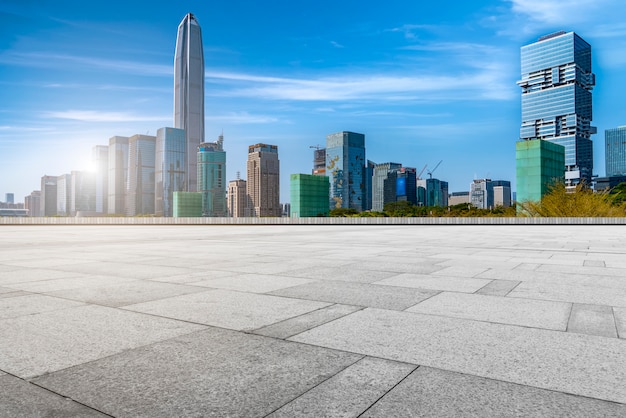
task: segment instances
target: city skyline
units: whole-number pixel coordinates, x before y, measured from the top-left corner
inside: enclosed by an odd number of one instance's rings
[[[473,2],[446,11],[439,5],[415,5],[392,1],[382,11],[365,2],[358,10],[342,3],[329,9],[324,1],[294,10],[281,1],[268,10],[257,4],[175,5],[159,2],[148,8],[114,1],[106,5],[77,7],[63,1],[50,5],[11,1],[0,6],[1,29],[0,78],[6,99],[0,110],[0,193],[15,193],[17,202],[39,187],[42,175],[57,176],[90,167],[92,147],[106,144],[111,136],[155,135],[158,128],[172,126],[174,33],[182,18],[191,11],[202,24],[205,55],[205,141],[213,141],[223,129],[227,142],[229,180],[245,170],[247,146],[261,141],[278,145],[281,151],[281,201],[288,202],[289,174],[311,172],[314,145],[323,144],[327,134],[344,130],[364,133],[368,159],[381,163],[392,161],[411,167],[433,166],[443,159],[436,176],[450,183],[450,192],[468,190],[472,179],[487,177],[515,181],[515,146],[520,126],[519,49],[546,34],[560,30],[576,32],[591,44],[596,82],[594,94],[594,174],[604,175],[604,130],[626,124],[626,115],[620,115],[620,98],[626,91],[623,73],[626,26],[610,11],[621,5],[616,1],[576,1],[563,8],[553,1],[518,0]],[[281,26],[266,24],[280,18]]]

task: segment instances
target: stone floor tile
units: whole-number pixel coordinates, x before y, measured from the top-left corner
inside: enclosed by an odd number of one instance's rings
[[[617,330],[619,338],[626,339],[626,308],[614,307],[613,309]]]
[[[50,292],[46,294],[89,303],[113,307],[117,307],[160,299],[180,295],[207,291],[202,287],[160,282],[145,280],[137,280],[123,281],[117,284],[111,284],[120,278],[110,278],[113,280],[99,282],[100,286],[93,286]]]
[[[78,417],[106,417],[106,415],[59,395],[25,381],[16,377],[0,373],[0,416],[5,417],[38,417],[55,418]]]
[[[29,292],[43,293],[67,290],[91,288],[109,285],[116,285],[135,281],[135,279],[100,275],[92,275],[84,273],[79,277],[62,278],[37,281],[31,281],[23,283],[16,283],[4,285],[8,287]]]
[[[203,269],[199,268],[189,272],[172,276],[149,278],[148,280],[159,282],[187,284],[207,280],[218,278],[233,277],[239,275],[240,273],[218,270],[208,269]]]
[[[455,291],[460,292],[473,293],[490,283],[491,280],[485,279],[477,279],[432,275],[428,275],[407,273],[403,273],[374,283],[379,285],[394,286],[409,288],[428,289],[438,291]]]
[[[578,333],[599,336],[617,338],[617,333],[616,324],[612,307],[608,306],[598,305],[581,304],[575,303],[573,305],[571,314],[567,328],[568,332]]]
[[[104,307],[92,306],[82,306],[74,308],[53,311],[16,318],[0,320],[0,369],[20,377],[29,378],[100,358],[129,349],[205,328],[203,326]]]
[[[442,276],[452,277],[471,278],[481,273],[485,272],[489,268],[481,266],[474,266],[465,264],[467,265],[457,265],[446,267],[433,273],[433,276],[443,275]]]
[[[67,272],[81,273],[111,276],[139,279],[151,279],[161,277],[173,276],[198,271],[193,268],[174,267],[145,264],[138,262],[122,262],[100,261],[77,264],[58,266],[54,269]]]
[[[35,294],[26,294],[26,295],[0,299],[0,319],[12,318],[55,310],[66,309],[84,305],[83,303],[54,297]]]
[[[570,285],[530,282],[523,282],[509,293],[508,297],[516,297],[528,299],[537,299],[568,302],[587,304],[617,306],[626,307],[626,289],[620,289],[594,286],[578,285]]]
[[[394,286],[385,286],[374,284],[320,281],[271,292],[271,294],[294,298],[352,305],[376,307],[386,309],[402,310],[432,296],[437,293],[429,290],[402,288]]]
[[[298,316],[270,325],[252,331],[252,333],[276,338],[284,339],[331,321],[352,313],[362,309],[363,307],[348,305],[335,304]]]
[[[261,417],[277,409],[334,376],[360,359],[359,355],[226,330],[212,328],[202,331],[139,348],[44,376],[34,380],[39,385],[114,416],[126,417],[171,417],[186,416],[219,417]]]
[[[585,335],[427,315],[368,308],[294,336],[289,340],[404,362],[438,368],[546,389],[617,402],[626,403],[626,345],[619,339],[591,338]]]
[[[307,278],[317,280],[325,280],[342,281],[364,283],[369,283],[396,275],[398,273],[386,271],[369,270],[352,265],[346,266],[340,265],[333,267],[317,267],[286,271],[279,274],[295,277]]]
[[[390,390],[417,367],[413,365],[386,360],[366,357],[287,404],[268,416],[270,418],[276,418],[309,417],[313,418],[324,417],[357,417],[382,396]]]
[[[468,294],[452,292],[443,292],[406,310],[408,312],[437,315],[458,318],[471,319],[481,321],[530,327],[565,331],[567,327],[572,304],[567,303],[536,300],[527,300],[475,294]]]
[[[0,293],[0,299],[7,298],[19,297],[22,296],[30,295],[33,293],[11,289],[11,291],[3,293]]]
[[[606,267],[606,265],[604,261],[602,260],[594,260],[586,259],[588,260],[584,260],[584,266],[589,267]]]
[[[172,297],[155,301],[126,306],[124,309],[192,322],[237,330],[253,330],[328,306],[329,303],[310,301],[260,294],[247,293],[218,289],[199,293]]]
[[[362,418],[385,417],[550,417],[559,418],[622,417],[626,415],[626,406],[610,402],[576,396],[463,374],[426,367],[420,367],[383,397],[364,414]]]
[[[239,275],[212,279],[189,283],[195,286],[200,286],[218,289],[224,289],[247,292],[258,293],[263,293],[308,283],[312,280],[294,277],[288,277],[275,275],[261,274],[241,274]]]
[[[496,296],[505,296],[513,290],[517,286],[521,283],[520,281],[506,280],[502,280],[495,279],[474,293],[478,294]]]
[[[7,285],[24,283],[47,280],[71,278],[81,277],[84,274],[47,269],[25,269],[18,272],[13,271],[5,272],[0,272],[0,286],[7,287]]]

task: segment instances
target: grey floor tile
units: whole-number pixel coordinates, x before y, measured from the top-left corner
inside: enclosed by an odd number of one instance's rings
[[[580,333],[585,334],[599,336],[617,338],[616,322],[613,313],[613,308],[609,306],[581,304],[573,304],[571,315],[567,328],[568,332]]]
[[[364,283],[370,283],[378,280],[396,275],[398,273],[386,271],[369,270],[355,266],[340,266],[333,267],[316,267],[286,271],[279,274],[318,280],[325,280],[342,281]]]
[[[7,287],[7,285],[24,283],[47,280],[58,279],[73,278],[83,276],[79,273],[75,273],[46,269],[25,269],[18,272],[13,271],[5,272],[0,272],[0,286]]]
[[[626,307],[626,289],[622,289],[582,285],[569,285],[545,283],[527,282],[523,282],[512,291],[507,297],[516,297],[530,299],[538,299],[588,304]]]
[[[12,318],[44,312],[71,308],[84,305],[83,303],[63,299],[54,297],[41,295],[28,294],[26,295],[0,299],[0,319]]]
[[[463,374],[425,367],[420,367],[367,411],[362,417],[532,417],[560,417],[564,418],[619,417],[626,415],[626,406],[614,403],[570,395]]]
[[[440,275],[451,277],[471,278],[476,276],[488,270],[488,268],[481,266],[475,266],[465,264],[467,265],[455,265],[444,268],[433,273],[433,276]]]
[[[284,339],[331,321],[347,315],[362,309],[363,307],[347,305],[335,304],[298,316],[270,325],[251,331],[255,334]]]
[[[68,290],[55,291],[47,294],[104,306],[117,307],[160,299],[180,295],[207,291],[201,287],[144,280],[132,280],[128,281],[124,280],[117,284],[110,284],[118,278],[113,278],[113,280],[106,280],[99,282],[100,286],[91,286]]]
[[[11,289],[13,291],[2,293],[0,293],[0,299],[7,298],[19,297],[22,296],[30,295],[33,293]]]
[[[268,416],[272,418],[310,417],[314,418],[323,417],[357,417],[382,396],[390,390],[416,368],[416,366],[382,359],[364,358],[356,363],[287,404]]]
[[[66,309],[9,319],[0,320],[0,369],[21,377],[28,378],[101,358],[118,352],[205,328],[203,326],[104,307],[92,306],[83,306],[75,308]]]
[[[99,261],[59,266],[55,267],[56,270],[70,272],[122,277],[124,278],[145,279],[173,276],[198,271],[191,268],[161,266],[146,264],[142,264],[138,261],[130,261],[126,262]]]
[[[290,340],[367,355],[443,369],[552,390],[618,402],[626,403],[626,347],[621,339],[591,338],[585,335],[482,322],[368,308],[292,337]]]
[[[566,330],[571,309],[571,303],[543,301],[539,300],[529,300],[474,294],[468,294],[453,292],[443,292],[408,309],[407,312],[428,314],[490,322],[564,331]]]
[[[314,300],[351,305],[375,307],[385,309],[403,310],[438,293],[433,291],[372,284],[341,282],[320,281],[280,290],[271,293],[277,295],[308,300]]]
[[[82,274],[80,277],[63,278],[10,284],[5,286],[29,292],[33,292],[42,293],[58,291],[76,289],[98,287],[111,284],[120,284],[135,281],[135,279],[110,276]]]
[[[310,280],[294,277],[288,277],[275,275],[259,274],[240,274],[240,275],[206,280],[190,283],[196,286],[201,286],[219,289],[224,289],[256,293],[264,293],[276,290],[304,284],[310,282]]]
[[[191,283],[219,278],[232,277],[239,275],[241,273],[210,269],[198,269],[183,274],[179,274],[172,276],[150,278],[146,280],[171,283],[182,283],[186,284]]]
[[[626,308],[613,307],[613,309],[617,330],[619,338],[626,339]]]
[[[106,417],[106,415],[59,395],[15,377],[7,375],[2,376],[0,372],[0,417],[38,417],[55,418],[78,417]]]
[[[389,262],[383,259],[374,261],[366,258],[360,257],[361,261],[352,265],[355,268],[362,270],[368,270],[388,272],[399,273],[428,274],[444,269],[446,267],[429,262],[416,262],[412,263],[408,262],[400,263],[402,262]]]
[[[604,261],[602,260],[594,260],[586,259],[588,260],[584,260],[584,266],[589,267],[606,267],[606,265]]]
[[[114,416],[155,417],[198,416],[209,417],[261,417],[275,410],[337,374],[360,359],[359,355],[219,329],[208,329],[202,331],[147,346],[41,377],[35,380],[37,384]]]
[[[455,291],[460,292],[473,293],[490,283],[491,280],[485,279],[479,279],[452,277],[447,276],[429,275],[407,273],[403,273],[392,277],[375,282],[375,284],[391,286],[396,286],[408,288],[427,289],[437,291]]]
[[[218,289],[194,294],[173,297],[156,301],[127,306],[123,309],[152,314],[170,318],[210,325],[237,330],[252,330],[294,317],[328,306],[328,303],[300,300],[268,295],[238,292]]]
[[[506,280],[501,280],[495,279],[474,293],[478,294],[496,296],[505,296],[513,290],[517,286],[521,283],[520,281]]]

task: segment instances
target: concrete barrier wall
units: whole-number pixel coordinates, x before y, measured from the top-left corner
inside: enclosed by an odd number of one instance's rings
[[[144,218],[120,217],[0,217],[0,225],[626,225],[626,218],[526,218],[522,217],[516,218],[487,218],[444,217],[440,218],[432,217],[371,218],[264,218],[164,218],[148,217]]]

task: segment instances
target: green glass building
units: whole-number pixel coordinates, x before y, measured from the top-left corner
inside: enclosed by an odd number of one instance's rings
[[[226,217],[228,213],[226,201],[226,153],[223,149],[223,135],[220,135],[217,142],[206,142],[199,145],[197,155],[197,168],[198,190],[202,195],[202,216],[211,217]]]
[[[302,217],[329,216],[329,201],[328,199],[330,187],[329,178],[325,176],[302,174],[292,174],[290,177],[290,190],[291,212],[291,217]]]
[[[550,141],[540,140],[530,140],[516,142],[516,164],[517,202],[532,201],[539,201],[548,190],[549,186],[555,183],[564,181],[565,167],[565,147]]]
[[[176,192],[173,192],[173,217],[202,217],[202,194],[198,192],[185,192],[180,191]]]

